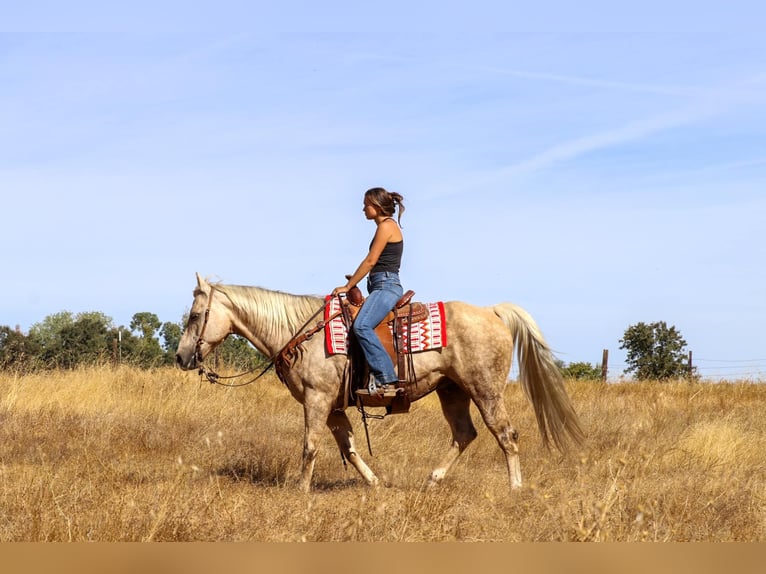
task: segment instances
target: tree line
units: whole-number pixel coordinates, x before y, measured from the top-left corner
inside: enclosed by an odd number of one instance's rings
[[[27,334],[7,326],[0,326],[0,370],[71,369],[79,366],[119,362],[143,368],[149,368],[174,364],[176,351],[187,317],[180,322],[162,322],[155,313],[139,312],[134,314],[128,326],[115,326],[111,317],[99,312],[85,312],[74,314],[67,310],[47,316],[40,322],[32,325]],[[243,338],[232,336],[219,346],[218,358],[224,365],[245,370],[265,361],[262,355]]]
[[[174,364],[176,351],[187,317],[180,322],[161,322],[155,313],[141,312],[134,314],[128,327],[114,326],[111,318],[100,312],[85,312],[76,314],[64,311],[46,317],[42,321],[31,326],[28,335],[7,326],[0,326],[0,370],[71,369],[79,366],[117,362],[147,368]],[[619,342],[620,348],[627,351],[625,374],[631,374],[638,380],[665,380],[685,377],[697,378],[696,370],[687,364],[686,343],[677,328],[662,321],[651,323],[638,323],[627,328]],[[265,362],[265,358],[244,339],[233,334],[218,347],[217,358],[224,366],[244,370]],[[564,377],[582,380],[602,380],[602,366],[584,362],[565,363],[558,360],[558,366]]]

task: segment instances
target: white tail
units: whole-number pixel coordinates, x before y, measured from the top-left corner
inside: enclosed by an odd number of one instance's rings
[[[497,316],[501,318],[511,331],[519,363],[519,376],[522,389],[533,405],[538,425],[544,444],[548,447],[551,439],[560,451],[565,452],[571,443],[580,444],[585,436],[565,388],[563,378],[555,363],[553,355],[533,318],[524,309],[509,303],[502,303],[491,307]]]

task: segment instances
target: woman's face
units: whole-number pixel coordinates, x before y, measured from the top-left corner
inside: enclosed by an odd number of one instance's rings
[[[364,211],[365,216],[368,220],[373,219],[377,217],[379,209],[371,203],[366,199],[364,201],[363,213]]]

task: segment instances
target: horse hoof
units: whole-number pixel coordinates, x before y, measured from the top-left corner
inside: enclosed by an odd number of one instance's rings
[[[431,477],[426,481],[425,486],[425,490],[430,490],[435,488],[441,484],[441,480],[433,477]]]

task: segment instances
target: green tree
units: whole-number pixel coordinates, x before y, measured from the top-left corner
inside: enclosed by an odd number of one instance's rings
[[[58,365],[65,368],[72,368],[80,364],[94,364],[107,359],[111,353],[109,331],[112,319],[99,312],[79,313],[73,323],[63,327],[60,333],[61,348],[57,360]]]
[[[141,366],[146,367],[158,366],[164,362],[164,354],[159,342],[155,335],[162,325],[156,314],[148,312],[139,312],[134,314],[130,323],[130,330],[138,334],[138,340],[136,346],[132,349],[131,360]]]
[[[0,326],[0,369],[4,370],[9,369],[25,369],[34,367],[40,350],[34,340],[17,330],[13,330],[7,326]]]
[[[67,310],[46,317],[42,322],[31,325],[29,337],[39,350],[38,359],[47,367],[71,368],[83,362],[93,362],[104,359],[110,351],[108,333],[112,322],[111,318],[100,312],[85,312],[74,315]]]
[[[183,330],[181,324],[170,322],[164,322],[160,330],[160,334],[163,340],[162,347],[164,351],[164,362],[167,364],[173,364],[175,361],[175,354],[177,350]]]
[[[638,380],[664,380],[686,376],[695,376],[694,372],[690,373],[686,359],[688,354],[685,350],[686,342],[674,325],[669,328],[664,321],[648,324],[640,322],[627,328],[620,342],[620,348],[627,351],[626,361],[628,366],[624,373],[633,373]]]
[[[600,365],[594,366],[587,362],[573,362],[564,367],[560,367],[560,371],[565,378],[580,380],[601,380],[602,373],[602,369]]]
[[[57,366],[58,359],[63,350],[63,345],[61,337],[62,331],[74,323],[74,315],[69,311],[64,311],[46,316],[41,322],[33,324],[30,328],[29,335],[39,349],[38,359],[46,366],[53,367]]]
[[[139,333],[142,338],[148,339],[153,337],[156,331],[160,328],[162,324],[156,314],[148,312],[139,312],[134,314],[130,323],[130,328],[131,330]]]

